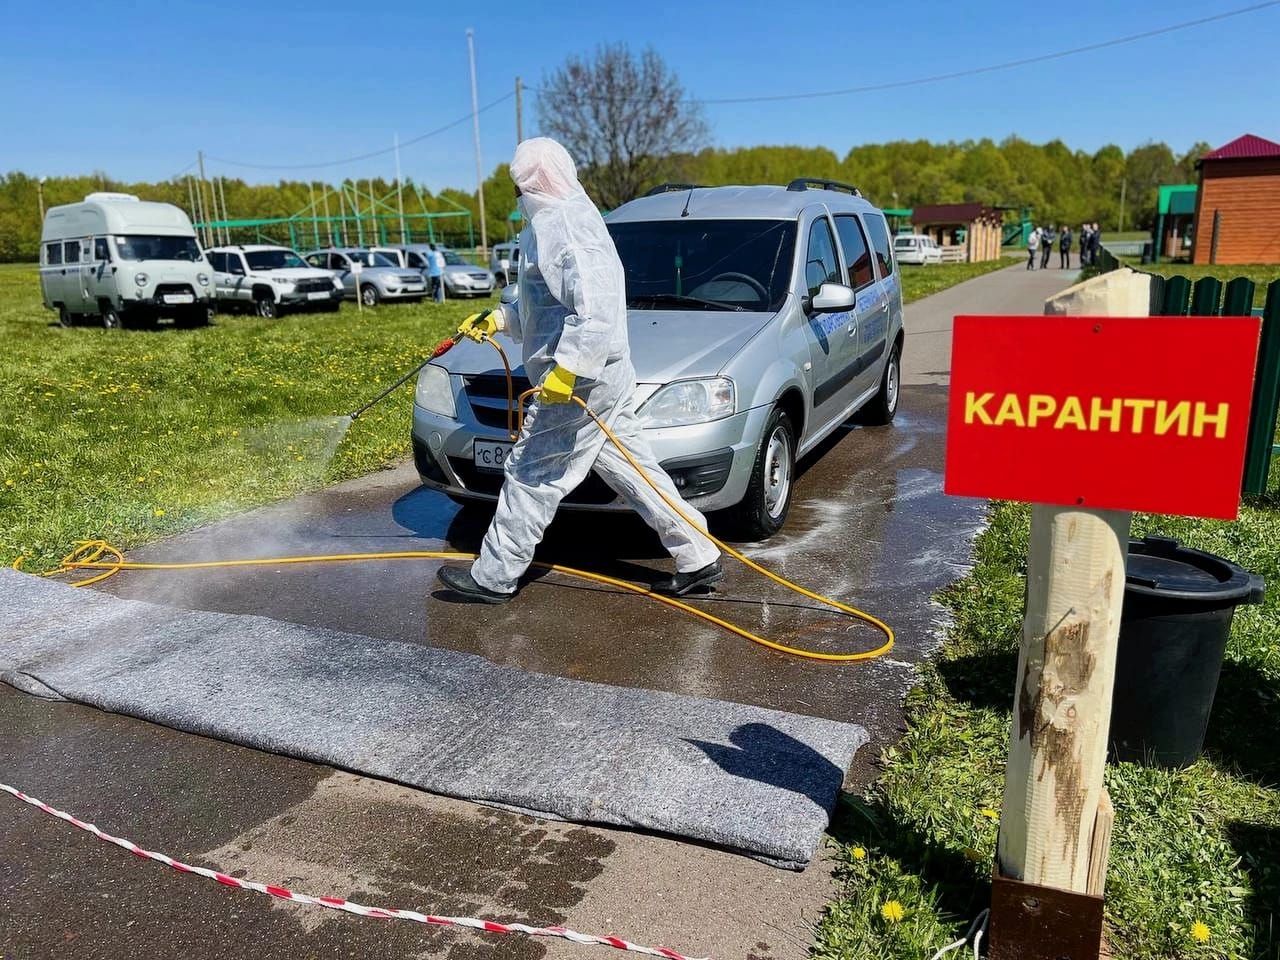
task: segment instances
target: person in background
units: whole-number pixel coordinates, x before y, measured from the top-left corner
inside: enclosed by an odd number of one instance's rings
[[[1082,223],[1079,235],[1079,264],[1082,269],[1089,265],[1088,247],[1089,243],[1089,225],[1086,223]]]
[[[1092,222],[1090,232],[1090,263],[1096,264],[1099,258],[1101,245],[1100,236],[1100,228],[1098,222]]]
[[[1037,255],[1040,242],[1040,228],[1036,227],[1031,232],[1027,240],[1028,259],[1026,267],[1027,270],[1034,270],[1036,266]]]
[[[428,257],[428,269],[433,299],[437,302],[444,302],[445,298],[444,284],[443,280],[444,256],[441,250],[433,245]]]
[[[1072,234],[1068,225],[1062,224],[1059,235],[1060,269],[1068,269],[1070,265],[1070,252],[1072,244]]]
[[[1051,224],[1046,226],[1041,236],[1041,260],[1040,265],[1042,269],[1048,269],[1051,256],[1057,240],[1057,234],[1054,226]]]

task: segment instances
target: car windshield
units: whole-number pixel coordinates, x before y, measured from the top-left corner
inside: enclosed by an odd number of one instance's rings
[[[203,255],[194,237],[165,235],[125,235],[115,237],[116,248],[120,259],[128,261],[159,260],[169,260],[197,262],[203,259]]]
[[[611,223],[609,227],[625,270],[628,307],[639,309],[699,308],[704,309],[774,311],[780,308],[790,288],[796,227],[793,221],[753,220],[672,220],[664,221]]]
[[[447,265],[459,265],[470,266],[470,264],[459,255],[452,251],[443,251],[444,258]]]
[[[914,238],[900,238],[895,238],[895,247],[908,248],[914,246],[915,242]]]
[[[266,271],[281,269],[303,268],[307,266],[297,254],[289,250],[266,250],[262,251],[250,251],[245,254],[250,269]]]
[[[382,254],[369,251],[351,251],[346,254],[353,263],[359,263],[363,266],[368,267],[397,267],[398,265]]]

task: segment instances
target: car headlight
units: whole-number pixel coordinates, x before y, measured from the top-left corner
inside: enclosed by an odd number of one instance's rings
[[[203,286],[207,286],[209,282],[209,276],[202,272],[197,274],[197,280],[199,284]]]
[[[140,272],[134,275],[134,283],[140,287],[145,286],[149,281],[148,275],[144,272]]]
[[[734,384],[728,378],[719,377],[707,379],[674,382],[660,389],[638,411],[646,427],[667,427],[703,423],[731,416],[735,411],[736,398]]]
[[[293,286],[296,282],[294,279],[288,278],[272,277],[271,280],[274,284],[281,286]]]
[[[456,418],[456,411],[449,374],[443,367],[429,363],[420,370],[415,393],[415,401],[417,405],[430,412],[450,418]]]

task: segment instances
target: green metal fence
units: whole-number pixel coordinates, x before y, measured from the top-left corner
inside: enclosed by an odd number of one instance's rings
[[[1276,444],[1277,421],[1280,416],[1280,279],[1269,284],[1261,314],[1263,321],[1243,482],[1243,492],[1260,496],[1265,493],[1273,458],[1280,453],[1280,444]],[[1258,313],[1253,306],[1257,284],[1248,277],[1237,277],[1225,283],[1215,277],[1202,277],[1194,282],[1186,276],[1149,274],[1151,278],[1150,316],[1246,316]],[[1104,247],[1100,253],[1099,272],[1108,272],[1125,265]]]

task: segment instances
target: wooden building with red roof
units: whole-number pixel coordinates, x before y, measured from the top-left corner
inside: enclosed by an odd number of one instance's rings
[[[1203,156],[1197,164],[1200,172],[1200,183],[1197,195],[1192,260],[1194,264],[1280,264],[1280,144],[1251,134],[1246,134]]]

